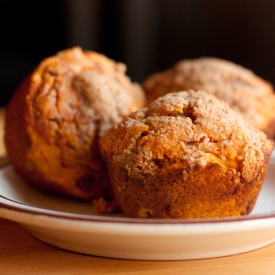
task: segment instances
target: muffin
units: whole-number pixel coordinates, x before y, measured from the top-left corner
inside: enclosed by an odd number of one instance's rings
[[[25,80],[14,94],[6,110],[5,143],[9,159],[17,172],[29,183],[44,191],[76,198],[91,199],[98,198],[102,196],[107,198],[113,196],[105,166],[99,155],[98,140],[112,124],[121,120],[130,113],[144,106],[145,102],[145,97],[140,85],[131,82],[129,78],[125,73],[125,64],[117,63],[103,55],[92,51],[83,51],[79,46],[59,52],[43,60]]]
[[[184,60],[176,64],[171,68],[165,71],[154,74],[150,76],[144,81],[143,86],[147,96],[149,103],[158,97],[170,92],[175,92],[188,89],[200,90],[204,90],[227,102],[232,109],[241,113],[247,121],[259,129],[263,130],[270,138],[274,138],[275,134],[275,95],[272,85],[253,73],[252,71],[228,61],[216,58],[201,58],[192,60]]]
[[[149,218],[198,218],[236,216],[249,214],[253,208],[265,177],[271,152],[273,148],[273,143],[264,133],[245,122],[241,115],[232,110],[227,103],[218,99],[213,95],[202,91],[191,90],[172,93],[160,97],[144,108],[134,113],[130,114],[127,118],[111,127],[100,141],[100,152],[107,165],[115,196],[118,203],[128,217]]]

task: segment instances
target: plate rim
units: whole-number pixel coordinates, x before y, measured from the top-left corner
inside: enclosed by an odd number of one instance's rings
[[[246,252],[260,248],[275,242],[275,210],[242,216],[234,217],[191,219],[148,219],[120,217],[115,216],[82,214],[52,210],[20,200],[1,189],[0,194],[0,217],[16,222],[27,229],[30,234],[44,242],[63,249],[79,253],[103,257],[138,260],[180,260],[210,258],[233,255]],[[213,241],[217,242],[213,249]],[[245,234],[249,238],[242,238]],[[122,245],[118,240],[123,240]],[[199,238],[199,244],[195,242]],[[81,236],[75,238],[71,236]],[[143,243],[142,248],[139,243]]]
[[[187,225],[196,224],[215,224],[237,222],[242,222],[256,220],[260,220],[275,219],[275,211],[272,211],[263,213],[246,215],[241,216],[206,218],[182,219],[164,219],[142,218],[138,218],[120,217],[108,215],[94,215],[84,214],[70,213],[54,210],[44,208],[40,208],[32,205],[25,204],[21,202],[10,199],[0,193],[0,210],[5,209],[27,214],[36,215],[41,215],[54,218],[72,220],[91,222],[105,222],[114,223],[137,224],[165,224],[169,225],[174,224],[183,224]],[[5,169],[12,168],[11,164],[1,168],[0,171]],[[13,173],[16,173],[15,169]],[[1,216],[1,210],[0,212],[0,218]]]

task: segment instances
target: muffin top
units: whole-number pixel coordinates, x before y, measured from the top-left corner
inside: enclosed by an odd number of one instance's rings
[[[31,76],[31,88],[29,91],[29,97],[34,110],[33,114],[37,119],[44,120],[48,123],[56,123],[60,126],[67,118],[68,122],[73,122],[77,111],[79,111],[79,115],[96,121],[100,135],[114,122],[143,106],[145,101],[143,93],[139,85],[132,83],[125,73],[126,69],[125,65],[121,63],[117,63],[103,55],[90,51],[84,51],[80,47],[64,50],[42,61]]]
[[[272,85],[255,74],[250,70],[226,60],[208,57],[191,60],[184,60],[177,63],[171,68],[165,71],[154,74],[148,77],[143,86],[149,102],[169,92],[175,92],[188,89],[203,90],[216,96],[225,101],[236,111],[240,112],[249,123],[260,129],[265,131],[270,137],[274,135],[275,127],[275,111],[275,97]]]
[[[218,163],[226,170],[231,169],[242,174],[243,178],[248,181],[256,177],[259,170],[265,162],[265,153],[270,154],[273,148],[273,142],[267,138],[264,133],[247,124],[240,114],[233,111],[225,102],[218,99],[213,95],[202,91],[189,90],[170,94],[160,97],[143,109],[129,115],[126,119],[110,128],[100,143],[103,158],[112,158],[122,167],[126,167],[128,176],[145,177],[149,174],[155,175],[168,169],[173,169],[179,166],[189,173],[210,163]]]
[[[85,159],[90,152],[89,148],[94,140],[99,136],[103,135],[108,128],[114,123],[119,121],[130,113],[144,106],[144,96],[142,90],[138,85],[131,82],[129,78],[125,74],[126,66],[121,63],[117,63],[101,54],[89,51],[84,51],[78,47],[62,51],[53,56],[42,61],[31,76],[28,94],[29,122],[29,126],[33,126],[33,135],[37,135],[50,145],[57,146],[61,153],[62,161],[64,165]]]

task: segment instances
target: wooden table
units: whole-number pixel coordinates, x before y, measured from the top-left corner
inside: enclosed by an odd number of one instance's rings
[[[0,219],[0,275],[5,274],[9,275],[20,274],[26,274],[30,275],[35,274],[103,274],[176,274],[224,274],[240,274],[244,275],[248,274],[275,275],[275,244],[247,253],[232,256],[217,258],[197,260],[177,261],[138,261],[111,259],[89,256],[66,251],[46,244],[36,239],[23,227],[11,221]],[[0,135],[1,141],[3,136],[3,110],[0,110]],[[0,142],[0,155],[6,153],[2,142]]]

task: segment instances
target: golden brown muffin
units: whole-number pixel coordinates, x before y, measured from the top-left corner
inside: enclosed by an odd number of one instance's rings
[[[188,89],[200,90],[204,90],[227,102],[234,110],[240,112],[249,123],[262,130],[272,139],[275,135],[275,95],[272,85],[256,75],[252,71],[228,61],[216,58],[201,58],[192,60],[184,60],[176,64],[171,68],[165,71],[154,74],[148,77],[143,84],[149,103],[158,97],[170,92],[175,92]]]
[[[105,166],[100,157],[98,147],[98,140],[112,124],[119,121],[130,113],[144,106],[144,94],[139,85],[132,83],[125,73],[125,68],[124,64],[117,63],[101,54],[89,51],[83,51],[78,46],[60,52],[42,61],[18,89],[11,100],[6,112],[6,124],[5,143],[10,161],[18,173],[28,182],[44,190],[73,197],[94,199],[102,196],[106,197],[111,196],[111,189]]]
[[[246,123],[239,114],[235,113],[224,101],[218,100],[215,96],[205,92],[192,90],[168,94],[155,100],[148,107],[129,115],[126,119],[110,128],[100,141],[100,148],[102,156],[106,162],[117,202],[128,217],[155,218],[195,218],[233,216],[244,215],[250,213],[255,203],[267,170],[268,163],[273,147],[273,141],[269,140],[263,132]]]

